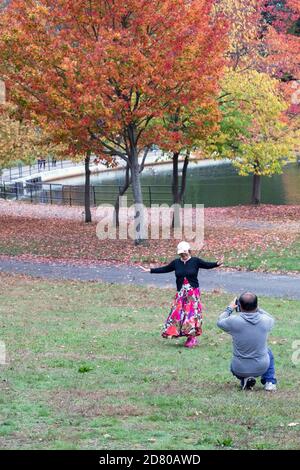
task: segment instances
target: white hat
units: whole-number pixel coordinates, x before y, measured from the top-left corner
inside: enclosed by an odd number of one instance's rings
[[[184,241],[180,242],[177,246],[177,254],[181,254],[185,252],[188,252],[191,248],[189,243]]]

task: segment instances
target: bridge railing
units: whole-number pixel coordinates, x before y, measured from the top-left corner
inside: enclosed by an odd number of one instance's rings
[[[83,164],[83,162],[76,162],[69,160],[55,160],[48,158],[34,164],[26,165],[20,164],[15,167],[4,169],[2,170],[2,174],[0,179],[3,182],[10,182],[18,179],[27,177],[38,173],[42,173],[52,171],[58,169],[68,168]]]

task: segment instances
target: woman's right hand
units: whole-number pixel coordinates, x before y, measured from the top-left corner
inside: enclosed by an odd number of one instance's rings
[[[143,266],[139,266],[142,271],[150,273],[151,269],[150,271],[150,268],[144,268]]]

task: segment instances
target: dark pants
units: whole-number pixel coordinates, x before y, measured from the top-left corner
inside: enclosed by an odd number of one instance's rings
[[[267,382],[270,382],[276,385],[277,381],[275,377],[275,365],[274,356],[271,350],[271,349],[268,348],[268,352],[270,359],[270,363],[268,368],[265,373],[261,376],[261,382],[263,385]],[[244,378],[237,375],[231,370],[232,374],[241,380],[241,385],[243,385],[243,380]]]

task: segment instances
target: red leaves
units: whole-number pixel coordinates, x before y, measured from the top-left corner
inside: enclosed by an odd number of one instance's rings
[[[96,153],[101,151],[101,144],[95,137],[107,139],[115,143],[122,136],[126,135],[126,127],[134,123],[140,140],[139,147],[153,142],[153,137],[157,135],[156,123],[163,142],[168,140],[169,130],[153,120],[169,114],[182,105],[192,111],[206,104],[208,98],[214,98],[218,89],[210,83],[216,82],[224,63],[223,52],[225,43],[223,23],[211,19],[212,0],[178,0],[154,1],[122,0],[103,2],[90,2],[88,8],[85,0],[71,2],[64,0],[41,0],[38,6],[23,1],[15,0],[10,7],[9,15],[3,15],[0,30],[0,53],[5,59],[1,66],[8,82],[22,94],[26,96],[28,111],[47,118],[51,123],[54,133],[63,134],[71,152],[84,153],[88,148]],[[101,117],[106,122],[104,127],[97,124]],[[177,137],[184,146],[184,133]],[[144,132],[151,121],[150,132]],[[137,93],[140,99],[135,99]]]

